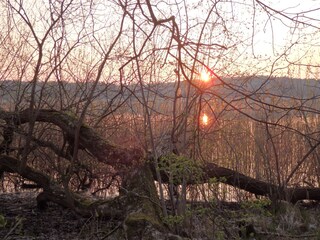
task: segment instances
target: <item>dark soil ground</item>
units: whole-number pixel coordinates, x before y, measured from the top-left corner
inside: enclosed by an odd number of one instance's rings
[[[271,207],[266,207],[263,201],[255,201],[234,205],[220,205],[210,208],[200,207],[193,211],[193,214],[190,218],[189,228],[185,228],[189,237],[183,239],[195,239],[200,240],[215,239],[219,240],[228,239],[269,239],[274,240],[291,239],[320,240],[320,207],[319,203],[293,205],[286,203],[279,204],[277,210],[273,211]],[[67,209],[61,207],[53,203],[49,203],[49,208],[45,211],[40,211],[36,205],[36,192],[22,192],[20,193],[0,193],[0,239],[36,240],[93,239],[91,240],[115,239],[112,235],[113,231],[120,227],[121,223],[108,220],[93,218],[84,218]],[[254,228],[254,234],[250,233],[246,236],[246,230],[252,228]]]
[[[5,225],[1,224],[1,218],[0,221],[0,239],[5,239],[30,240],[35,239],[40,240],[49,240],[80,239],[102,239],[103,237],[99,236],[100,226],[105,225],[109,225],[112,223],[100,219],[86,218],[81,217],[69,210],[57,205],[58,204],[50,203],[47,211],[40,211],[36,205],[36,193],[32,192],[24,192],[20,193],[0,193],[0,213],[4,217]],[[101,232],[102,234],[108,234]]]

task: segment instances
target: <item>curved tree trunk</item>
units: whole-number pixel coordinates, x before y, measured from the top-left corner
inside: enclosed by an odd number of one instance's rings
[[[129,149],[120,147],[110,143],[105,139],[103,138],[92,129],[84,124],[82,124],[79,136],[79,145],[83,148],[87,149],[98,161],[114,166],[133,166],[141,161],[144,156],[141,149]],[[36,114],[36,121],[39,122],[51,123],[61,128],[62,132],[66,135],[68,139],[74,140],[77,123],[78,119],[76,117],[64,112],[49,109],[39,109]],[[0,110],[0,119],[8,121],[12,121],[15,125],[19,125],[27,123],[31,120],[31,113],[28,109],[20,112],[7,112]]]
[[[140,149],[128,149],[113,145],[101,137],[94,130],[87,126],[82,125],[80,132],[79,144],[93,155],[97,161],[113,166],[126,172],[126,178],[122,180],[122,187],[120,192],[120,196],[110,200],[98,200],[88,199],[76,193],[71,193],[71,198],[62,186],[45,174],[28,166],[23,170],[20,169],[20,160],[7,155],[7,152],[1,151],[4,155],[0,155],[0,170],[4,171],[17,173],[23,177],[32,181],[43,188],[43,192],[37,198],[40,207],[45,207],[47,201],[52,201],[69,208],[83,215],[90,215],[94,214],[122,220],[124,228],[133,236],[138,238],[146,232],[141,229],[152,229],[161,232],[164,228],[160,216],[161,214],[159,201],[154,182],[155,177],[151,176],[155,171],[154,167],[145,164],[145,157],[143,153]],[[305,199],[316,200],[320,200],[320,188],[288,188],[284,189],[278,186],[246,176],[236,171],[218,166],[212,163],[206,163],[199,167],[203,173],[201,180],[189,178],[188,184],[195,184],[207,182],[212,178],[219,180],[223,179],[223,182],[232,186],[242,189],[251,193],[293,202]],[[71,116],[66,113],[52,110],[38,110],[36,118],[36,122],[44,122],[53,124],[61,128],[64,134],[70,139],[74,138],[75,127],[77,119]],[[16,113],[0,111],[0,119],[7,121],[11,121],[16,125],[27,123],[30,118],[30,112],[27,110]],[[164,183],[169,181],[166,174],[162,171],[162,179]],[[6,149],[11,146],[6,145]]]
[[[76,193],[72,193],[72,202],[65,191],[46,175],[28,166],[25,171],[20,171],[19,166],[20,160],[7,156],[0,156],[0,165],[4,167],[8,171],[17,173],[23,177],[34,182],[44,189],[37,197],[38,207],[43,211],[47,206],[48,201],[54,202],[62,206],[70,209],[83,216],[92,216],[108,218],[122,222],[122,226],[115,235],[120,239],[151,239],[165,239],[168,234],[168,230],[163,224],[161,218],[161,210],[157,192],[152,174],[150,168],[146,165],[141,165],[132,170],[123,182],[119,196],[109,200],[88,198]],[[174,237],[174,235],[169,236]]]

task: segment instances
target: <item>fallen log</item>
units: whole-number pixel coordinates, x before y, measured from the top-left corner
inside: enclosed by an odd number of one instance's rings
[[[213,163],[204,163],[199,166],[202,173],[202,178],[189,178],[187,184],[195,184],[208,182],[211,178],[215,178],[219,181],[223,179],[222,182],[249,192],[258,195],[266,196],[271,198],[293,202],[300,200],[320,200],[320,188],[290,187],[278,186],[264,181],[258,180],[228,168],[221,167]],[[144,161],[145,157],[141,149],[129,149],[114,145],[108,142],[92,129],[84,124],[82,124],[80,129],[79,144],[91,153],[98,161],[118,168],[122,168],[128,172],[135,168],[139,167]],[[74,138],[77,122],[77,118],[67,113],[54,110],[38,109],[36,115],[36,121],[50,123],[57,126],[70,138]],[[40,172],[30,171],[29,167],[23,173],[18,171],[19,161],[5,155],[2,155],[0,163],[0,169],[9,171],[13,171],[28,179],[37,183],[37,179],[43,178]],[[7,121],[13,121],[15,125],[27,123],[31,118],[29,109],[19,112],[8,112],[0,110],[0,119]],[[45,178],[40,181],[43,188],[48,188],[49,180]],[[162,181],[165,183],[169,181],[167,174],[162,172]],[[154,166],[151,166],[154,176],[155,181],[156,179]],[[30,174],[25,175],[29,170]]]
[[[300,187],[287,187],[279,186],[256,179],[245,175],[233,170],[226,168],[218,166],[212,163],[207,163],[203,165],[202,169],[204,173],[205,179],[215,178],[219,180],[220,179],[224,180],[222,182],[235,187],[246,191],[256,195],[266,196],[274,200],[283,200],[294,203],[300,200],[320,200],[320,188]]]
[[[92,217],[102,217],[122,222],[122,226],[116,234],[116,239],[123,239],[129,237],[133,239],[167,239],[159,236],[171,235],[168,230],[163,224],[161,217],[161,210],[159,200],[151,171],[147,165],[141,165],[132,170],[124,180],[121,188],[120,195],[111,199],[92,199],[77,193],[71,193],[71,198],[64,189],[59,186],[48,176],[28,166],[25,171],[20,171],[19,165],[20,161],[11,157],[2,155],[0,158],[0,166],[4,166],[12,172],[14,172],[42,187],[43,191],[37,197],[38,208],[43,211],[47,206],[48,201],[54,202],[62,206],[70,209],[83,216]]]
[[[121,147],[110,143],[91,128],[81,123],[79,138],[79,145],[91,153],[99,161],[114,166],[132,166],[140,162],[144,157],[143,151],[137,148],[131,149]],[[59,127],[64,134],[70,139],[74,140],[78,119],[74,116],[65,112],[48,109],[40,109],[36,111],[36,121],[39,122],[51,123]],[[31,113],[28,109],[18,112],[7,112],[0,109],[0,119],[7,121],[11,120],[16,126],[27,123],[32,119]]]

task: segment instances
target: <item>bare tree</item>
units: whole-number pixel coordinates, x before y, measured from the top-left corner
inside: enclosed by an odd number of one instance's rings
[[[139,222],[149,224],[156,233],[166,231],[163,219],[172,216],[186,217],[187,203],[207,183],[214,179],[223,186],[229,185],[253,194],[266,196],[274,200],[296,201],[306,199],[319,200],[319,104],[319,59],[314,59],[312,53],[319,51],[317,8],[290,10],[281,10],[262,1],[174,1],[80,1],[76,0],[23,2],[7,0],[0,4],[0,13],[4,20],[1,24],[4,30],[0,36],[0,54],[3,60],[0,64],[1,125],[0,172],[5,178],[13,173],[43,189],[37,199],[40,207],[45,207],[47,201],[56,202],[84,215],[96,214],[124,220],[124,234],[144,234],[135,228]],[[114,195],[112,200],[91,200],[89,205],[79,190],[88,190],[95,195]],[[288,29],[288,36],[280,38],[277,29]],[[265,39],[264,32],[271,32],[270,43],[260,43]],[[229,199],[242,198],[230,190]],[[211,198],[202,193],[202,199]]]

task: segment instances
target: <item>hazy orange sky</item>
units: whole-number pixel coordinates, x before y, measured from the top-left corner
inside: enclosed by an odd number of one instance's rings
[[[288,0],[284,1],[278,0],[270,0],[269,6],[277,10],[283,11],[289,16],[297,20],[311,24],[320,28],[320,0]],[[258,41],[260,42],[271,43],[273,37],[276,46],[282,45],[288,41],[291,36],[300,34],[298,30],[294,31],[294,23],[288,19],[278,14],[269,17],[264,13],[260,18],[265,24],[264,28],[256,35]],[[295,18],[297,13],[306,12],[298,18]],[[301,29],[300,31],[311,31],[306,29],[312,27],[305,26],[305,29]],[[288,26],[292,27],[290,30]],[[314,20],[310,19],[313,18]]]
[[[319,19],[320,13],[320,0],[260,0],[260,2],[268,5],[271,9],[263,10],[259,4],[258,0],[240,0],[236,1],[219,1],[217,14],[212,14],[211,24],[206,25],[206,39],[200,39],[206,44],[224,45],[226,49],[212,48],[212,50],[203,49],[203,55],[197,55],[198,60],[205,62],[209,66],[220,70],[219,75],[238,74],[237,69],[243,70],[244,74],[267,74],[272,72],[271,65],[276,62],[275,67],[279,67],[277,74],[288,75],[296,77],[303,77],[318,78],[317,70],[320,65],[320,23]],[[94,21],[87,17],[85,25],[81,17],[77,19],[75,15],[70,15],[66,29],[69,45],[76,41],[80,32],[88,32],[83,48],[85,59],[90,64],[100,59],[102,50],[99,48],[107,49],[117,30],[122,14],[120,9],[118,13],[103,0],[96,1],[94,10],[86,2],[85,10],[93,13]],[[159,3],[154,7],[157,18],[168,18],[173,15],[176,17],[182,36],[187,36],[190,41],[197,41],[205,20],[214,1],[185,0],[188,7],[187,13],[184,12],[183,3],[177,7],[174,0],[154,1]],[[42,12],[38,10],[43,2],[39,1],[25,1],[27,13],[32,20],[35,33],[41,37],[44,35],[43,29],[48,27],[47,17],[50,16],[47,5]],[[167,47],[171,34],[168,29],[163,28],[153,39],[156,46]],[[137,31],[135,36],[130,28],[132,24],[128,17],[128,31],[121,41],[121,45],[130,45],[130,38],[143,39],[145,36]],[[20,18],[16,15],[17,36],[23,35],[21,31],[22,27],[27,28]],[[142,18],[136,17],[138,25],[140,19],[145,32],[153,26]],[[46,43],[45,49],[50,53],[52,49],[52,44],[49,39]],[[29,30],[29,36],[29,43],[36,45]],[[298,66],[302,63],[308,65],[312,62],[313,67]],[[289,18],[302,22],[307,24],[297,24]],[[187,55],[185,62],[190,63]],[[276,13],[272,9],[280,11],[282,13]],[[194,9],[193,4],[199,4]],[[91,37],[94,31],[95,39]],[[117,72],[117,66],[112,68]],[[149,50],[154,47],[150,45]],[[133,54],[130,51],[127,55]],[[83,27],[87,31],[82,31]],[[174,49],[171,54],[175,54]],[[220,14],[223,21],[219,18]],[[98,39],[99,43],[94,42]],[[228,49],[237,49],[233,51]],[[73,12],[69,14],[77,14]]]
[[[319,48],[320,44],[320,37],[319,33],[320,25],[320,0],[261,0],[261,2],[267,5],[271,8],[266,11],[257,11],[253,21],[252,26],[247,33],[252,32],[251,42],[252,47],[248,47],[247,51],[250,59],[252,54],[257,60],[257,62],[252,61],[252,65],[257,64],[257,69],[264,68],[263,64],[266,64],[266,70],[264,74],[271,72],[270,65],[277,61],[274,67],[283,68],[277,71],[278,75],[290,75],[297,77],[319,78],[316,67],[320,65],[320,52]],[[303,65],[310,65],[311,62],[314,67],[308,67]],[[250,10],[244,8],[243,12],[249,12]],[[282,13],[279,13],[271,10],[273,9]],[[249,13],[247,21],[250,21]],[[243,14],[244,19],[247,14]],[[301,21],[301,24],[296,23]],[[302,22],[306,23],[305,26]]]

